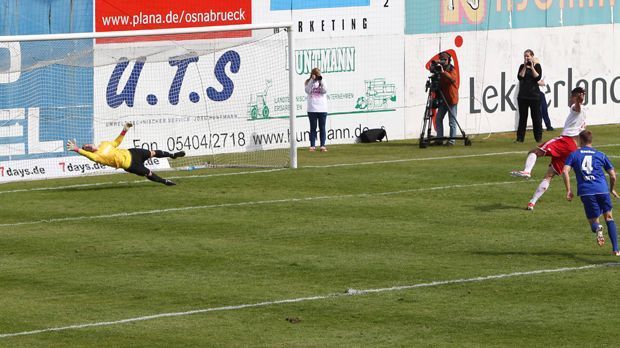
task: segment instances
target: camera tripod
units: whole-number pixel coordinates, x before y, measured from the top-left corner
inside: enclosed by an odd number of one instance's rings
[[[419,148],[425,148],[430,145],[434,145],[442,143],[445,140],[464,140],[464,146],[472,146],[471,141],[465,133],[456,118],[456,117],[448,107],[447,110],[449,115],[453,117],[461,133],[461,137],[437,137],[431,135],[433,110],[438,108],[442,102],[447,105],[446,99],[442,92],[438,88],[433,92],[434,87],[429,89],[427,99],[424,115],[422,130],[419,141]],[[427,89],[432,84],[427,82]],[[438,95],[441,99],[437,98]]]

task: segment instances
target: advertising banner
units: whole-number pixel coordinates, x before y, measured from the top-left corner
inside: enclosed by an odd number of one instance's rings
[[[7,57],[7,73],[0,75],[0,162],[62,156],[64,152],[64,142],[70,138],[76,138],[82,141],[92,139],[92,100],[93,86],[92,71],[89,67],[92,63],[92,40],[80,40],[75,42],[53,41],[13,43],[0,43],[0,56]],[[49,64],[63,62],[67,60],[72,64]]]
[[[546,0],[524,1],[500,0],[439,0],[431,1],[405,0],[405,10],[406,18],[405,33],[412,34],[439,33],[490,30],[578,26],[584,25],[617,23],[620,19],[620,6],[615,6],[615,0],[604,0],[590,1],[580,0],[560,1]]]
[[[84,157],[78,156],[71,156],[67,157],[63,157],[40,159],[26,161],[0,162],[0,183],[14,182],[17,181],[72,177],[86,175],[96,175],[120,173],[125,173],[124,170],[105,166],[91,161]],[[150,158],[145,163],[146,167],[153,170],[160,170],[171,169],[166,158]]]
[[[51,172],[59,165],[55,158],[75,158],[64,150],[65,140],[74,138],[81,144],[113,139],[126,120],[136,124],[121,146],[188,152],[188,156],[285,148],[293,135],[302,145],[309,139],[304,84],[313,67],[321,69],[328,92],[328,143],[351,143],[366,128],[385,128],[390,139],[418,138],[426,104],[429,59],[448,49],[458,63],[459,93],[458,120],[468,134],[507,131],[516,129],[518,84],[516,73],[525,49],[532,49],[541,61],[546,85],[541,88],[546,97],[553,126],[561,127],[566,116],[569,91],[579,85],[587,90],[588,124],[620,123],[616,114],[620,100],[620,71],[615,61],[620,52],[614,23],[620,21],[620,8],[613,0],[577,1],[438,0],[434,1],[396,0],[272,0],[258,1],[180,0],[172,2],[94,0],[94,6],[70,4],[67,15],[49,17],[49,13],[64,14],[62,4],[32,7],[32,18],[51,18],[44,32],[89,31],[92,23],[97,32],[261,23],[292,22],[295,29],[294,61],[288,62],[286,33],[268,30],[269,36],[249,31],[207,36],[131,38],[128,43],[121,40],[76,40],[40,42],[0,43],[0,166],[10,178]],[[288,70],[294,71],[295,106],[298,119],[296,134],[288,134]],[[42,31],[19,16],[8,21],[5,33],[30,34]],[[21,5],[10,3],[9,12],[23,12]],[[59,19],[72,22],[80,18],[75,27],[55,22]]]
[[[176,151],[185,150],[191,156],[287,147],[289,142],[288,123],[288,68],[285,43],[258,55],[253,45],[237,45],[229,51],[224,50],[198,57],[184,57],[182,52],[168,51],[157,54],[144,54],[146,62],[136,60],[110,65],[95,64],[95,140],[100,141],[114,136],[124,121],[134,121],[136,126],[125,140],[130,146]],[[281,1],[254,2],[251,11],[255,23],[259,17],[263,23],[291,20],[301,23],[302,32],[296,32],[294,60],[297,124],[296,139],[302,143],[309,140],[304,85],[312,68],[317,67],[321,69],[327,85],[329,102],[328,137],[330,143],[351,143],[364,129],[384,127],[394,139],[404,137],[402,112],[403,94],[403,28],[402,7],[391,1],[344,1],[287,2]],[[204,91],[209,88],[220,89],[226,79],[230,79],[230,93],[225,100],[214,100]],[[208,41],[184,42],[181,46],[211,47]],[[147,52],[158,45],[142,45]],[[176,99],[170,97],[172,89],[178,91]],[[178,57],[187,60],[179,64]],[[238,63],[238,70],[231,71]],[[136,49],[127,45],[127,50]]]
[[[407,114],[422,120],[427,96],[424,89],[429,73],[425,68],[425,63],[440,51],[453,50],[455,57],[459,62],[460,86],[459,93],[458,120],[467,133],[476,134],[515,130],[518,118],[517,99],[519,83],[517,77],[518,67],[523,62],[524,49],[531,49],[541,62],[545,86],[541,87],[549,106],[549,113],[553,127],[562,127],[568,113],[569,92],[578,85],[588,91],[585,103],[588,110],[587,124],[598,124],[619,123],[616,112],[620,103],[620,74],[612,55],[605,54],[596,47],[615,47],[614,35],[609,35],[611,25],[595,25],[561,28],[527,29],[490,31],[481,36],[475,32],[451,33],[407,36],[406,43],[407,68]],[[409,138],[419,136],[421,121],[412,120],[405,135]],[[503,39],[509,35],[512,40],[509,50]],[[540,40],[532,41],[532,36],[538,36]]]
[[[321,70],[327,90],[329,113],[327,123],[329,143],[352,143],[361,132],[368,128],[386,128],[389,139],[403,138],[404,74],[402,60],[404,56],[404,29],[403,2],[390,0],[332,0],[326,1],[269,0],[253,4],[254,21],[259,23],[290,21],[294,24],[296,37],[294,57],[296,105],[297,109],[297,139],[303,147],[309,140],[304,81],[309,78],[311,69],[317,67]]]
[[[106,45],[97,45],[97,61],[108,61],[108,54],[127,58],[115,60],[113,64],[95,64],[94,98],[95,142],[113,139],[125,121],[132,121],[135,126],[125,139],[126,146],[171,151],[186,151],[189,156],[206,155],[287,147],[289,142],[288,126],[289,122],[286,32],[281,33],[248,43],[222,47],[214,51],[204,49],[210,45],[210,40],[200,40],[159,43],[141,43],[140,50],[129,44],[118,44],[108,49]]]
[[[329,45],[322,45],[323,41],[307,39],[300,41],[295,53],[295,62],[298,123],[298,129],[308,130],[304,82],[310,75],[310,70],[314,67],[321,69],[327,91],[329,114],[327,121],[328,139],[330,143],[351,143],[366,128],[386,128],[389,137],[396,139],[404,136],[402,113],[404,85],[403,81],[402,66],[399,62],[404,53],[401,39],[393,36],[385,37],[347,37],[335,38],[328,41]],[[308,141],[307,134],[301,141]]]
[[[300,0],[267,0],[253,2],[254,23],[262,23],[292,21],[295,27],[295,35],[300,38],[314,38],[318,40],[327,37],[350,36],[366,36],[387,34],[402,35],[404,25],[403,2],[392,0],[316,0],[312,1]]]
[[[178,0],[174,1],[124,0],[96,0],[95,9],[95,27],[97,32],[135,30],[216,26],[246,24],[252,23],[252,0],[230,0],[226,1],[216,0]]]

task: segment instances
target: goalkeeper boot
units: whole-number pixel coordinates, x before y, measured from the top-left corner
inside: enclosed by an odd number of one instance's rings
[[[603,226],[601,225],[599,225],[596,231],[597,238],[597,242],[599,246],[603,246],[605,243],[605,239],[603,233]]]
[[[181,152],[177,152],[172,155],[172,159],[181,158],[179,157],[183,157],[187,154],[183,151],[179,151]]]
[[[535,206],[535,203],[529,202],[527,205],[526,210],[533,211]]]
[[[176,185],[176,183],[168,179],[165,179],[164,184],[167,186],[172,186]]]

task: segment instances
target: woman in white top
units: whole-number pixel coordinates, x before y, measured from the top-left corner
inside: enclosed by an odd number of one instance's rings
[[[307,95],[307,111],[310,124],[310,151],[316,151],[317,123],[318,123],[320,134],[320,151],[324,152],[328,150],[325,146],[326,138],[327,99],[326,95],[326,91],[319,68],[312,68],[310,78],[305,81],[305,91]]]

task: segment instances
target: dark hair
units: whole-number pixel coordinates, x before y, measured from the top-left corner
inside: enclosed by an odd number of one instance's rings
[[[575,88],[571,91],[571,95],[574,95],[572,96],[579,94],[585,93],[585,89],[581,87],[577,87]]]
[[[586,144],[591,144],[592,142],[593,137],[592,132],[588,130],[585,130],[579,133],[579,139],[581,143]]]

